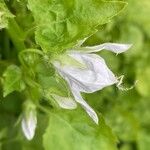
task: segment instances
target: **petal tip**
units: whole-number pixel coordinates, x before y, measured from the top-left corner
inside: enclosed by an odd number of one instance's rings
[[[22,129],[23,132],[25,136],[28,140],[32,140],[35,134],[36,124],[37,126],[37,119],[35,115],[34,117],[32,113],[31,112],[29,118],[23,118],[21,123]]]
[[[97,119],[94,119],[94,121],[98,126],[99,124],[99,120],[97,116]]]
[[[134,45],[132,44],[125,44],[127,45],[127,49],[129,49]]]

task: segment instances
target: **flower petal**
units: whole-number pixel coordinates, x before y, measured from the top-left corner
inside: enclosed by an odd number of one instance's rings
[[[75,86],[77,85],[71,84],[70,85],[72,90],[72,94],[73,94],[76,101],[80,104],[81,104],[81,105],[85,110],[88,114],[93,120],[96,124],[98,124],[99,120],[97,115],[94,110],[90,107],[82,97],[79,91],[78,92],[78,87]]]
[[[99,90],[105,87],[113,84],[118,82],[117,78],[114,75],[109,69],[106,64],[103,58],[95,54],[75,53],[69,52],[65,55],[68,55],[75,59],[79,62],[83,64],[84,67],[80,67],[75,65],[71,66],[68,64],[62,65],[61,61],[57,61],[53,62],[54,65],[57,70],[62,77],[66,80],[69,85],[73,95],[76,101],[85,109],[88,114],[94,121],[94,122],[98,124],[98,119],[97,115],[94,111],[84,100],[81,95],[80,92],[91,93]]]
[[[69,79],[69,75],[68,75],[63,71],[61,69],[58,63],[55,63],[55,67],[56,67],[60,75],[67,81],[69,85],[73,95],[76,101],[80,104],[81,104],[81,106],[85,109],[89,116],[93,119],[96,124],[98,124],[98,119],[97,115],[93,109],[85,102],[80,93],[80,89],[79,87],[73,79],[72,81],[72,77],[70,78]]]
[[[109,69],[105,63],[105,61],[99,56],[95,54],[84,54],[78,53],[74,54],[74,53],[69,55],[81,63],[85,64],[86,67],[82,68],[79,68],[75,66],[59,66],[57,63],[57,68],[60,70],[58,70],[62,77],[66,79],[67,80],[71,80],[78,86],[78,90],[81,92],[90,93],[97,91],[107,86],[117,83],[118,81],[114,75]]]
[[[69,97],[64,97],[54,94],[52,94],[52,96],[56,101],[59,105],[61,107],[65,109],[75,109],[77,106],[76,102],[71,98]]]
[[[37,123],[36,113],[35,115],[35,113],[31,111],[29,114],[29,116],[25,116],[22,120],[21,125],[22,123],[22,129],[25,136],[28,140],[31,140],[34,136]]]
[[[124,52],[129,49],[132,45],[133,44],[125,44],[111,43],[106,43],[102,44],[94,46],[90,46],[84,47],[82,49],[82,47],[76,50],[70,50],[74,52],[89,53],[98,52],[105,49],[109,51],[111,51],[118,54]]]

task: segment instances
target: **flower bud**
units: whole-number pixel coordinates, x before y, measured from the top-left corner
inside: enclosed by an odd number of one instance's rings
[[[23,116],[21,124],[22,126],[22,130],[25,136],[28,140],[32,140],[33,136],[34,138],[36,126],[37,124],[36,109],[35,105],[33,103],[29,101],[27,101],[24,106],[25,106],[25,110]]]

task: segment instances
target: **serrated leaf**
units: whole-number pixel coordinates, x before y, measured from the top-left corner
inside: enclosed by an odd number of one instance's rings
[[[111,130],[105,123],[104,119],[101,116],[100,120],[100,124],[98,125],[91,121],[84,111],[77,109],[79,110],[71,111],[62,111],[55,113],[50,114],[50,118],[48,127],[47,128],[43,138],[43,142],[45,150],[55,149],[56,150],[92,150],[90,149],[97,150],[101,150],[99,149],[106,150],[116,150],[116,137],[112,134]]]
[[[4,2],[0,2],[0,29],[5,28],[8,26],[8,22],[9,18],[12,18],[13,16],[9,11],[5,5],[5,3]]]
[[[121,2],[105,2],[101,0],[97,1],[98,0],[43,0],[28,0],[28,8],[32,11],[36,24],[36,31],[35,36],[37,44],[39,44],[43,49],[44,50],[52,52],[60,52],[75,45],[78,41],[92,34],[96,31],[96,27],[105,23],[109,21],[111,17],[112,17],[122,10],[126,4],[127,3]]]
[[[14,65],[10,65],[12,66],[9,66],[6,70],[3,75],[4,79],[3,85],[4,91],[3,96],[4,94],[4,97],[8,95],[9,94],[14,91],[18,91],[20,92],[25,89],[25,84],[23,80],[22,79],[22,74],[21,70],[18,66]]]

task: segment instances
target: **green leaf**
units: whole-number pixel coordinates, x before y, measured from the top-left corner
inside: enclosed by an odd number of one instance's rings
[[[64,79],[57,74],[56,75],[55,70],[53,66],[49,62],[42,60],[38,62],[37,61],[35,69],[37,81],[41,86],[44,91],[44,97],[47,97],[49,100],[50,95],[53,94],[59,95],[62,96],[66,96],[67,98],[69,91],[68,85]]]
[[[138,150],[148,150],[150,146],[150,139],[149,135],[150,133],[146,131],[142,130],[141,131],[139,134],[137,141],[138,143],[137,142],[138,148]]]
[[[60,52],[77,44],[78,40],[81,40],[86,37],[96,32],[97,29],[96,29],[98,25],[100,25],[104,24],[109,21],[112,17],[122,10],[126,4],[127,3],[121,2],[105,2],[101,0],[47,0],[28,0],[28,8],[32,11],[36,24],[36,31],[35,36],[37,44],[39,44],[42,48],[44,50],[52,52]]]
[[[12,114],[13,113],[4,112],[4,110],[0,112],[0,121],[1,119],[0,127],[0,145],[1,143],[0,148],[0,150],[10,150],[13,146],[13,150],[20,150],[20,144],[16,142],[18,141],[16,139],[18,132],[18,127],[14,126],[14,125],[16,122],[16,115]]]
[[[60,111],[56,113],[51,113],[50,116],[49,124],[47,128],[43,138],[43,142],[45,150],[55,149],[56,150],[93,150],[101,150],[99,149],[106,150],[116,150],[116,138],[112,133],[110,128],[106,125],[104,120],[101,115],[99,125],[96,125],[87,115],[83,110],[77,109],[79,110],[67,111]]]
[[[1,1],[0,4],[0,29],[5,28],[8,26],[8,22],[9,18],[12,18],[13,16],[9,11],[6,6],[4,2]]]
[[[3,75],[4,79],[3,88],[4,86],[4,94],[3,92],[4,97],[8,95],[10,93],[14,91],[18,91],[20,92],[25,89],[25,84],[22,79],[22,74],[21,70],[18,66],[12,65],[10,66],[6,69],[6,70]]]
[[[117,96],[114,101],[114,98],[112,104],[109,102],[108,106],[106,107],[105,105],[105,109],[108,107],[107,111],[105,112],[105,116],[107,119],[107,121],[117,135],[121,141],[134,141],[137,137],[138,131],[139,133],[139,128],[140,124],[139,120],[141,120],[141,117],[139,117],[139,114],[144,113],[144,111],[142,112],[143,109],[141,108],[140,112],[136,113],[137,115],[134,114],[134,110],[136,106],[138,110],[139,105],[137,106],[140,97],[138,93],[137,92],[133,90],[130,90],[125,92],[123,91],[118,94],[118,98]],[[109,98],[109,101],[112,99],[110,98]],[[104,103],[106,101],[105,99]],[[143,107],[142,104],[141,107]]]

